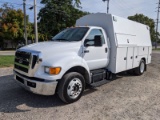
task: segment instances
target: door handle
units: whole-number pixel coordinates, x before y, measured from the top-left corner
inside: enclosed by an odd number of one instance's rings
[[[105,50],[106,54],[108,51],[108,49],[106,47]]]
[[[84,53],[89,53],[89,50],[84,50]]]

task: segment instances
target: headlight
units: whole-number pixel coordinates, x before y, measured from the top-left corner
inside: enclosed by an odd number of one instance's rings
[[[61,69],[60,67],[45,67],[44,70],[44,72],[49,74],[52,75],[58,75],[60,73]]]

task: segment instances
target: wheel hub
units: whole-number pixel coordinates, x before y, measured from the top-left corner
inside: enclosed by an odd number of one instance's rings
[[[143,73],[145,68],[145,66],[143,62],[142,62],[140,66],[140,72]]]
[[[76,93],[79,89],[79,86],[76,84],[73,89]]]
[[[67,93],[70,98],[74,99],[78,97],[82,91],[82,82],[79,80],[81,79],[75,78],[71,80],[68,86]]]

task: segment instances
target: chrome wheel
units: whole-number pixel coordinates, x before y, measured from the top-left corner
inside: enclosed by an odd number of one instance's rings
[[[75,99],[81,94],[82,90],[82,83],[80,79],[78,78],[73,78],[68,85],[67,89],[67,93],[68,95],[71,99]]]
[[[138,67],[134,69],[134,73],[139,76],[140,75],[142,75],[146,69],[146,65],[145,60],[141,59],[139,66],[140,67]]]
[[[59,84],[58,87],[58,94],[61,100],[66,103],[72,103],[80,99],[85,88],[85,80],[83,76],[79,73],[75,72],[72,72],[65,74],[62,79],[61,79]]]
[[[143,73],[145,68],[145,66],[144,62],[141,62],[140,68],[140,72]]]

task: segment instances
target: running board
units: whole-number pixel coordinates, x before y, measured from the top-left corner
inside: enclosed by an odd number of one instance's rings
[[[101,80],[101,81],[90,84],[91,87],[98,87],[107,83],[112,82],[109,80],[103,79],[105,80]]]

